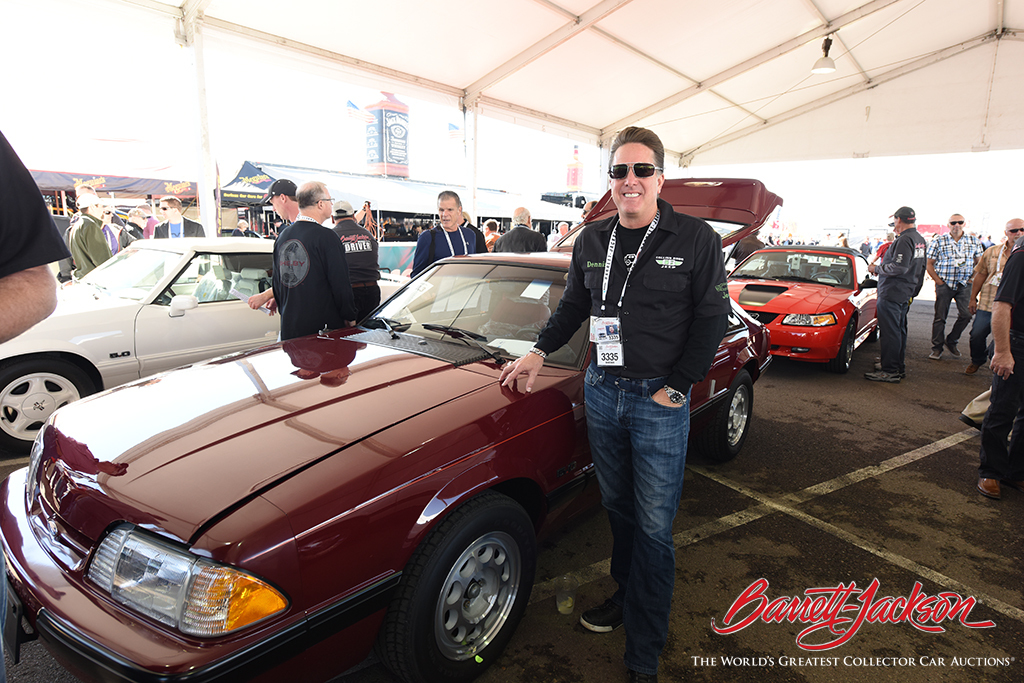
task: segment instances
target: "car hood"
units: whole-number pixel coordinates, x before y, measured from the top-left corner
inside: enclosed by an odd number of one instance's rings
[[[852,291],[827,285],[815,283],[791,282],[738,278],[729,280],[728,284],[731,297],[743,308],[747,310],[783,313],[800,313],[811,314],[830,310],[849,297]]]
[[[333,337],[310,337],[156,376],[73,403],[55,414],[52,428],[46,429],[40,493],[45,503],[69,525],[95,541],[110,523],[120,520],[163,530],[185,542],[220,514],[263,491],[291,473],[401,421],[495,381],[490,375],[460,370],[453,363],[382,346]]]

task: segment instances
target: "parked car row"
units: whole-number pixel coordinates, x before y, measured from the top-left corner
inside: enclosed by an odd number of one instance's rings
[[[498,384],[501,367],[528,351],[564,293],[571,248],[565,241],[549,254],[490,254],[444,259],[397,291],[359,327],[248,349],[140,380],[76,401],[34,424],[30,463],[0,485],[0,533],[8,563],[8,648],[15,658],[23,642],[38,636],[63,664],[83,680],[174,681],[328,679],[363,660],[372,649],[397,677],[409,681],[469,681],[496,660],[523,615],[533,585],[537,534],[564,522],[599,499],[586,431],[582,378],[591,356],[586,326],[548,359],[531,393]],[[696,455],[722,462],[738,455],[751,423],[754,385],[778,349],[767,328],[748,314],[750,287],[761,280],[746,274],[711,371],[691,392],[691,445]],[[212,306],[237,306],[240,302],[217,298],[256,266],[236,258],[244,252],[193,250],[145,278],[133,269],[135,335],[150,306],[164,330]],[[708,218],[732,242],[760,226],[782,201],[755,180],[667,181],[662,195],[680,211]],[[98,350],[92,388],[99,388],[112,362]],[[122,373],[145,375],[137,341]],[[841,255],[829,252],[815,255],[817,265],[832,265]],[[589,220],[609,214],[610,199],[605,196]],[[209,268],[188,265],[204,255]],[[858,309],[857,335],[866,329]]]

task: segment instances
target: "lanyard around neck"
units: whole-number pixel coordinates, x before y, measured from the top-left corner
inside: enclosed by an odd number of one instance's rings
[[[603,313],[606,309],[607,295],[609,286],[612,261],[617,241],[617,230],[620,224],[617,218],[616,224],[611,231],[605,264],[602,287],[601,309]],[[650,225],[642,240],[632,263],[628,266],[621,292],[616,305],[616,312],[621,308],[629,278],[638,261],[643,248],[647,240],[656,228],[660,218],[660,210],[659,210]]]
[[[455,255],[453,243],[448,232],[442,227],[441,229],[447,241],[450,253],[453,257]],[[462,231],[461,227],[457,227],[457,231],[462,239],[464,250],[463,254],[468,256],[468,245],[465,236]]]

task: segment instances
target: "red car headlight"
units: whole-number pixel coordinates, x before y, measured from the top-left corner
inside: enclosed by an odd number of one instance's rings
[[[825,313],[823,314],[788,314],[782,319],[782,324],[786,325],[803,326],[827,326],[837,324],[837,320],[835,315],[831,313]]]
[[[117,602],[190,635],[202,637],[216,637],[235,631],[284,611],[288,604],[286,597],[261,579],[233,568],[199,558],[171,544],[129,526],[123,526],[116,529],[101,542],[93,555],[88,572],[89,579],[111,595]]]

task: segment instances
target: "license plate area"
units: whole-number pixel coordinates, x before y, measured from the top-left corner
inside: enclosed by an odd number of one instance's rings
[[[3,629],[3,642],[13,664],[18,664],[20,660],[20,645],[36,639],[36,634],[30,634],[25,630],[23,621],[24,609],[21,601],[6,576],[4,577],[6,598],[4,606],[5,610]]]

